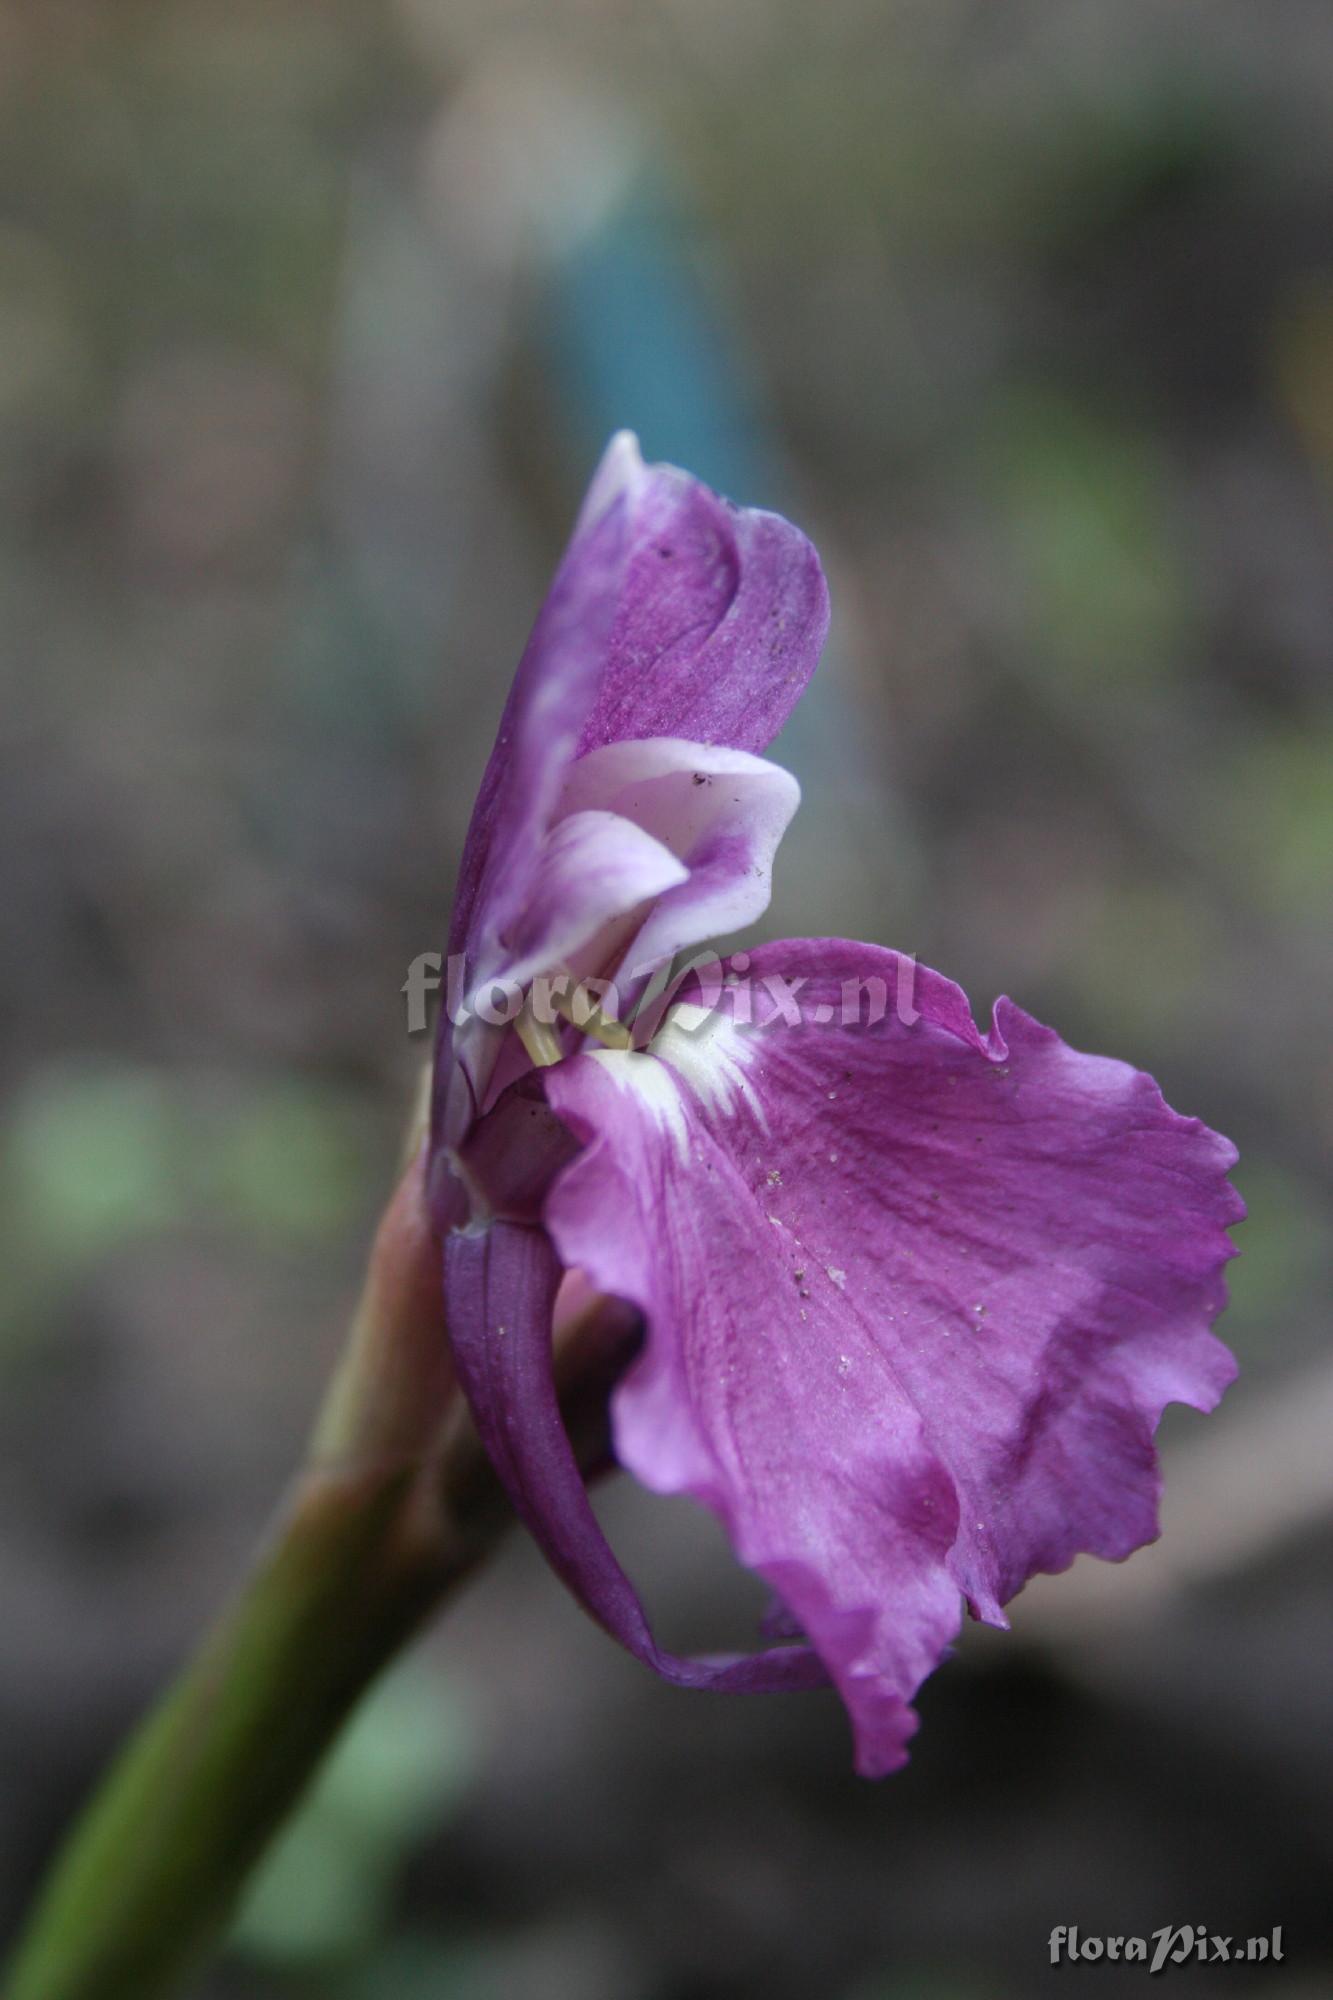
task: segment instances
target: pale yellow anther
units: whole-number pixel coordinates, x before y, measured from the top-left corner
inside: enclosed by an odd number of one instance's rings
[[[578,985],[571,994],[563,990],[552,993],[552,1005],[577,1028],[607,1048],[625,1050],[632,1048],[633,1040],[629,1029],[615,1017],[604,1012],[595,996],[586,985]]]
[[[537,1019],[532,1008],[532,1000],[529,994],[514,1022],[515,1029],[527,1053],[536,1067],[549,1067],[559,1063],[563,1058],[563,1051],[553,1025]]]

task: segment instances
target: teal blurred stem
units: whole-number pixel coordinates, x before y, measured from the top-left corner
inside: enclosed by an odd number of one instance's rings
[[[178,1681],[130,1740],[70,1833],[0,1987],[7,2000],[152,2000],[175,1991],[222,1934],[247,1876],[296,1802],[342,1725],[376,1676],[493,1546],[511,1516],[453,1384],[441,1308],[438,1257],[425,1216],[421,1155],[410,1163],[381,1223],[361,1304],[302,1472],[249,1579]],[[591,1318],[560,1344],[576,1445],[593,1462],[605,1452],[603,1355]]]

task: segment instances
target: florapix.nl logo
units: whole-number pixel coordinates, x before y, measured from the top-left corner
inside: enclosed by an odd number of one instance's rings
[[[1282,1926],[1274,1926],[1270,1932],[1242,1939],[1212,1931],[1204,1924],[1164,1925],[1147,1936],[1082,1936],[1077,1926],[1055,1926],[1049,1936],[1050,1964],[1109,1961],[1142,1963],[1150,1975],[1190,1963],[1280,1963],[1283,1959]]]
[[[506,976],[476,977],[464,954],[419,953],[410,963],[402,987],[409,1036],[428,1028],[433,995],[455,1029],[473,1019],[495,1028],[521,1023],[553,1028],[565,1022],[601,1038],[643,1048],[679,998],[688,1000],[688,1024],[695,1027],[723,1012],[736,1027],[876,1026],[890,1015],[903,1027],[912,1028],[921,1017],[916,1004],[917,963],[912,954],[893,954],[892,981],[878,974],[857,974],[827,981],[766,967],[761,973],[752,971],[750,954],[740,951],[723,960],[710,950],[677,962],[630,969],[617,981],[559,971],[520,980]]]

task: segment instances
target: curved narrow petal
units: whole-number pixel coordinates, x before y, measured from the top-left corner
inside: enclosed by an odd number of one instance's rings
[[[513,930],[499,940],[506,953],[496,974],[523,987],[539,972],[552,971],[572,962],[607,926],[630,916],[689,880],[690,870],[663,841],[615,811],[577,810],[559,821],[547,836],[531,880],[531,899],[515,918]]]
[[[666,889],[626,949],[632,970],[648,971],[682,950],[755,922],[769,905],[774,856],[801,800],[797,779],[774,763],[743,751],[669,738],[610,744],[586,754],[569,769],[559,810],[577,813],[597,806],[628,819],[654,836],[686,865],[680,884]]]
[[[677,1685],[721,1691],[760,1692],[821,1685],[827,1676],[808,1646],[785,1646],[743,1657],[683,1660],[658,1647],[637,1594],[611,1550],[593,1512],[557,1403],[552,1370],[552,1329],[556,1299],[564,1273],[542,1229],[499,1220],[484,1230],[452,1232],[445,1240],[445,1292],[451,1344],[457,1371],[482,1439],[514,1505],[551,1564],[589,1614],[632,1653]]]
[[[1243,1212],[1225,1177],[1235,1153],[1224,1139],[1168,1109],[1152,1080],[1123,1064],[1077,1053],[1006,1001],[984,1038],[952,983],[869,946],[808,942],[766,947],[751,959],[749,993],[757,1026],[677,1008],[650,1053],[584,1056],[545,1075],[547,1099],[585,1146],[547,1197],[546,1220],[563,1258],[646,1316],[648,1344],[615,1398],[620,1460],[653,1490],[693,1493],[722,1517],[740,1557],[767,1578],[827,1663],[854,1718],[860,1769],[881,1772],[901,1761],[914,1721],[907,1703],[956,1630],[961,1592],[979,1615],[1003,1623],[1000,1607],[1034,1571],[1064,1568],[1080,1550],[1120,1558],[1155,1534],[1159,1479],[1151,1435],[1168,1399],[1211,1408],[1235,1371],[1208,1325],[1224,1303],[1225,1228]]]

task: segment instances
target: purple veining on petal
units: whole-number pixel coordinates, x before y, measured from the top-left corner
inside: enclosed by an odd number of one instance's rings
[[[632,524],[625,578],[602,680],[580,737],[580,752],[627,739],[676,736],[753,752],[762,751],[776,736],[805,690],[822,648],[828,625],[827,589],[817,555],[806,538],[780,515],[736,506],[674,466],[642,467],[630,483]]]
[[[649,1339],[615,1401],[617,1455],[653,1490],[692,1493],[720,1515],[742,1560],[766,1577],[824,1658],[852,1714],[863,1771],[893,1769],[915,1724],[908,1702],[957,1629],[960,1593],[989,1620],[1035,1571],[1064,1568],[1081,1549],[1118,1559],[1155,1534],[1159,1479],[1151,1435],[1167,1400],[1212,1408],[1235,1369],[1208,1327],[1225,1299],[1226,1228],[1244,1212],[1225,1178],[1235,1153],[1225,1140],[1168,1109],[1153,1081],[1123,1064],[1077,1053],[1006,1001],[983,1038],[956,986],[917,970],[907,1017],[841,1025],[847,983],[876,982],[895,997],[905,962],[872,946],[803,942],[755,952],[750,975],[802,980],[803,1024],[743,1029],[722,1015],[688,1035],[674,1016],[650,1053],[586,1055],[545,1074],[547,1098],[585,1145],[549,1195],[546,1220],[563,1258],[645,1314]]]
[[[633,1654],[676,1685],[727,1692],[766,1692],[822,1685],[828,1678],[817,1656],[806,1646],[783,1646],[746,1656],[683,1660],[657,1646],[638,1595],[612,1552],[592,1510],[556,1398],[552,1362],[552,1321],[563,1270],[548,1238],[541,1229],[500,1220],[483,1230],[452,1232],[444,1241],[446,1299],[455,1364],[485,1447],[516,1508],[551,1564],[586,1610]]]

